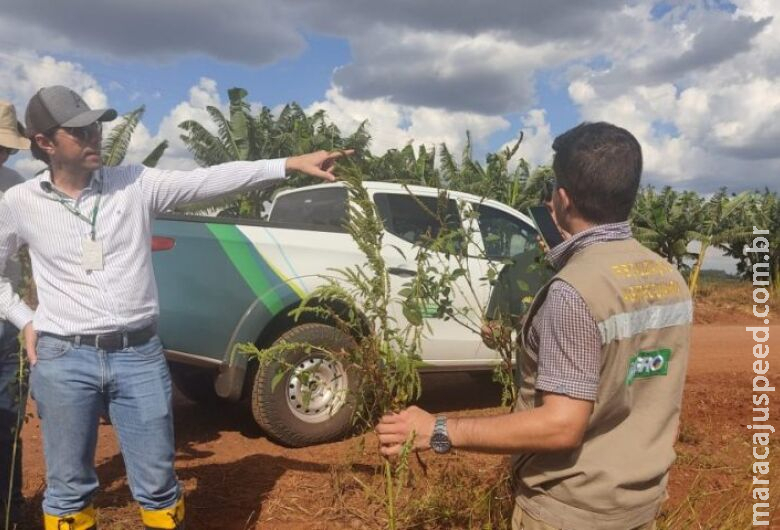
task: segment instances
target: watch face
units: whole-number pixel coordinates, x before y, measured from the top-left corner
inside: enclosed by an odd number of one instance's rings
[[[439,432],[435,432],[432,436],[430,441],[430,445],[434,452],[441,454],[446,453],[451,449],[451,443],[448,436],[446,434]]]

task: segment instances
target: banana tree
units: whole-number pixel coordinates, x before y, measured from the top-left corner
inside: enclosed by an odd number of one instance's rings
[[[367,155],[361,165],[361,170],[373,180],[397,182],[401,183],[437,187],[441,187],[440,172],[435,166],[436,149],[432,147],[429,151],[424,145],[420,145],[416,153],[412,144],[408,144],[401,149],[390,149],[384,155],[377,157]]]
[[[762,224],[769,232],[768,236],[770,252],[769,253],[769,262],[771,281],[771,287],[774,293],[780,291],[780,200],[777,194],[770,194],[767,191],[764,195],[762,212],[763,212]]]
[[[349,137],[343,137],[339,129],[333,124],[328,122],[324,110],[309,115],[296,103],[287,104],[275,118],[270,108],[264,107],[254,116],[246,99],[248,94],[244,88],[233,88],[228,91],[229,109],[228,117],[218,108],[210,106],[206,109],[216,128],[216,133],[211,133],[207,127],[195,120],[186,120],[179,125],[184,131],[181,138],[198,163],[204,167],[231,161],[268,159],[292,156],[322,149],[331,150],[352,148],[358,150],[366,149],[370,139],[363,122]],[[199,205],[195,208],[221,207],[225,216],[261,217],[266,203],[280,187],[248,192],[240,195]],[[303,175],[293,175],[283,183],[288,188],[314,183],[313,178]]]
[[[720,245],[726,254],[738,260],[737,266],[738,274],[747,279],[752,279],[755,265],[760,264],[769,268],[770,280],[770,287],[774,293],[780,291],[780,199],[776,193],[765,190],[762,194],[756,193],[752,194],[751,200],[741,212],[739,225],[743,227],[742,233]],[[766,237],[769,242],[769,253],[746,252],[754,237],[753,227],[769,231],[761,237]]]
[[[134,132],[141,120],[145,111],[145,106],[142,106],[122,116],[119,123],[113,128],[103,143],[102,150],[102,157],[103,165],[108,166],[117,166],[122,163],[126,155]],[[155,167],[161,157],[168,146],[168,140],[162,140],[143,161],[142,164],[149,167]]]
[[[687,272],[689,268],[684,260],[698,257],[694,254],[687,251],[688,245],[693,240],[701,240],[703,236],[699,231],[699,222],[701,215],[703,200],[694,192],[677,192],[666,186],[659,194],[652,186],[640,190],[631,217],[634,235],[640,242],[666,259],[683,272]]]
[[[102,156],[104,166],[117,166],[121,164],[127,154],[127,150],[133,137],[133,133],[143,117],[146,110],[146,106],[142,105],[122,116],[118,125],[112,129],[108,136],[103,143]],[[156,166],[165,151],[168,147],[168,140],[162,140],[146,157],[141,163],[146,166],[151,167]]]
[[[448,188],[473,194],[502,202],[516,209],[523,211],[529,207],[539,203],[545,183],[551,183],[553,179],[552,169],[547,166],[541,166],[532,171],[526,160],[520,158],[515,167],[511,168],[510,162],[518,152],[523,139],[522,133],[514,144],[507,146],[498,152],[487,154],[484,166],[473,158],[470,134],[467,133],[467,141],[462,154],[460,163],[456,162],[454,157],[444,143],[440,149],[440,168],[443,181]]]
[[[733,197],[729,197],[724,187],[704,204],[698,217],[699,223],[699,239],[701,246],[695,263],[689,277],[689,288],[692,296],[695,295],[701,270],[707,249],[713,246],[718,246],[734,239],[750,235],[751,230],[741,226],[739,222],[742,213],[751,202],[753,196],[747,191]]]

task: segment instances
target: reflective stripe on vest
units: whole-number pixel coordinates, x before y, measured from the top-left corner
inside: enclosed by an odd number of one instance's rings
[[[693,315],[693,307],[691,300],[665,305],[652,306],[638,310],[614,315],[597,324],[600,332],[603,346],[616,340],[626,339],[647,331],[680,325],[691,324]]]

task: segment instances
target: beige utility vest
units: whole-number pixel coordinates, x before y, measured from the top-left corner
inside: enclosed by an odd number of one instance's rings
[[[596,401],[581,447],[574,450],[517,455],[514,460],[518,504],[533,516],[564,530],[624,530],[646,523],[654,518],[666,496],[667,473],[675,458],[674,445],[677,435],[683,387],[688,360],[692,304],[685,281],[674,267],[633,239],[594,243],[576,253],[556,276],[539,291],[527,315],[521,334],[525,352],[518,361],[521,379],[517,410],[527,410],[541,405],[541,393],[534,388],[539,368],[537,352],[528,348],[528,338],[534,316],[545,300],[550,283],[559,279],[569,283],[582,297],[596,321],[602,338],[600,381]]]

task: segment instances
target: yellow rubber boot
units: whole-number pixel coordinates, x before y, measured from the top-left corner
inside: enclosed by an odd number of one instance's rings
[[[142,521],[146,530],[184,530],[185,509],[183,495],[174,505],[168,508],[159,510],[147,510],[141,509],[141,513]]]
[[[56,516],[44,513],[44,526],[45,530],[94,530],[97,528],[96,523],[96,514],[94,508],[90,506],[81,511],[61,516]]]

